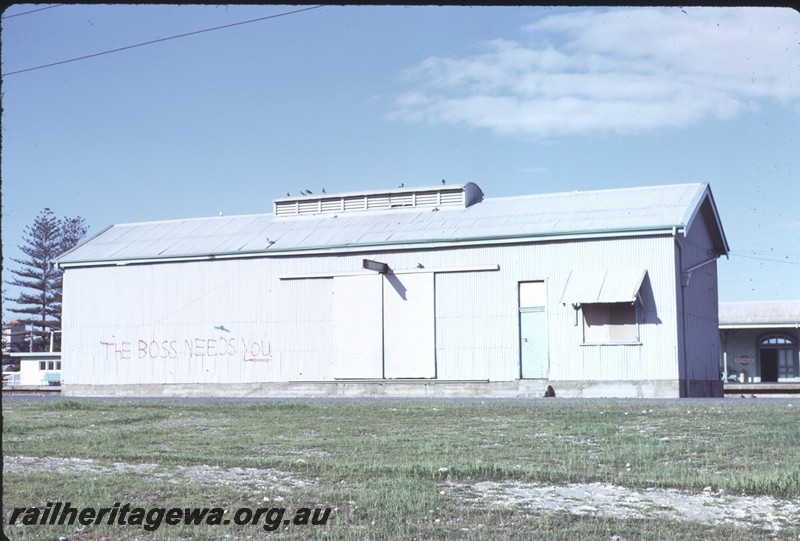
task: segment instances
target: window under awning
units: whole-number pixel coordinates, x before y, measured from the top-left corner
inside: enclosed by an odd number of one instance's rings
[[[636,302],[647,271],[646,269],[609,269],[597,271],[572,271],[569,277],[561,298],[561,303],[566,304],[619,303],[625,302],[630,303]]]

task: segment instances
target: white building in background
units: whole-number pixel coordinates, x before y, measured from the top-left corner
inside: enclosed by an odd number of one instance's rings
[[[27,388],[44,386],[48,387],[57,387],[61,385],[61,361],[60,352],[14,352],[9,354],[9,359],[19,364],[19,371],[3,371],[3,388]]]
[[[559,396],[624,396],[663,397],[721,396],[716,259],[729,249],[708,184],[688,184],[485,199],[477,184],[457,185],[276,199],[272,214],[187,219],[111,226],[57,260],[64,272],[63,347],[65,395],[297,396],[334,395],[439,396],[447,395],[540,396],[550,384]]]
[[[800,354],[797,349],[800,342],[800,301],[786,300],[780,301],[733,302],[720,303],[719,310],[722,360],[722,368],[727,381],[743,383],[793,383],[795,387],[800,386]],[[759,390],[756,386],[751,389]]]

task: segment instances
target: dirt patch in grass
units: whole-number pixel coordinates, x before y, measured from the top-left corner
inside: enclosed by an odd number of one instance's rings
[[[267,489],[284,492],[313,485],[315,483],[299,479],[286,472],[274,469],[245,468],[241,467],[225,468],[207,465],[180,466],[170,467],[151,463],[133,464],[118,462],[107,464],[91,459],[47,457],[5,456],[3,466],[3,474],[18,473],[31,473],[46,472],[62,474],[97,475],[126,473],[149,474],[163,479],[168,482],[177,483],[191,481],[204,484],[245,487],[256,489]]]
[[[62,474],[83,474],[88,475],[122,473],[151,473],[159,466],[155,464],[134,464],[116,463],[109,465],[103,465],[92,459],[45,457],[5,456],[3,462],[3,474],[16,473],[25,473],[48,472]]]
[[[325,458],[331,456],[331,453],[323,450],[298,448],[298,449],[286,448],[274,445],[262,445],[257,450],[262,456],[269,455],[289,456],[294,455],[307,458]]]
[[[467,485],[449,482],[445,486],[448,493],[466,503],[482,507],[495,506],[517,506],[545,513],[563,511],[576,515],[606,516],[616,518],[649,518],[658,517],[683,521],[692,521],[715,525],[727,525],[762,528],[769,531],[777,532],[787,527],[800,527],[800,503],[777,499],[767,496],[737,496],[714,491],[709,487],[699,494],[671,489],[644,489],[638,490],[614,485],[597,483],[554,486],[517,482],[498,482],[488,481]]]
[[[266,489],[274,491],[287,492],[293,489],[307,487],[313,485],[314,483],[298,479],[280,470],[235,467],[231,468],[220,468],[215,466],[201,465],[199,466],[180,466],[176,467],[176,473],[190,480],[206,484],[245,486],[257,489]]]

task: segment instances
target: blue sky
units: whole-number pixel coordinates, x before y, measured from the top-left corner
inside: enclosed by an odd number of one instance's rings
[[[698,181],[710,182],[733,254],[719,263],[720,301],[800,299],[800,13],[779,8],[621,8],[329,6],[23,73],[15,71],[203,29],[298,10],[297,6],[64,5],[13,17],[48,5],[20,4],[3,13],[2,232],[4,258],[17,257],[22,230],[47,206],[59,216],[83,216],[94,234],[111,224],[225,214],[270,213],[273,199],[305,188],[335,192],[437,184],[442,177],[453,183],[477,182],[488,197]]]

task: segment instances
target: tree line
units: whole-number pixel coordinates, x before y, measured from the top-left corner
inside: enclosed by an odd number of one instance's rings
[[[26,226],[23,235],[23,243],[18,246],[24,257],[18,259],[9,258],[15,265],[8,270],[13,277],[5,283],[21,289],[16,297],[4,297],[4,301],[14,304],[7,311],[17,315],[17,326],[10,326],[11,334],[8,338],[4,331],[4,340],[9,340],[9,350],[48,351],[52,342],[54,351],[60,351],[60,339],[63,290],[63,271],[52,263],[56,258],[75,247],[87,233],[88,227],[82,217],[71,217],[57,218],[51,209],[45,208],[38,214],[32,225]]]

